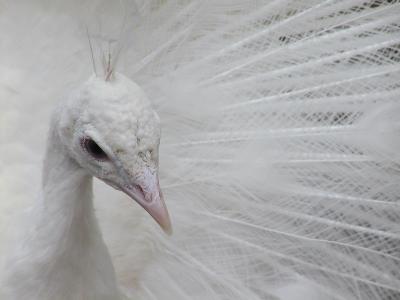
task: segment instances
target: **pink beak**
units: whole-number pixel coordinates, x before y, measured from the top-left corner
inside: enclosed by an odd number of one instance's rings
[[[168,235],[172,235],[172,227],[168,211],[166,207],[160,187],[157,172],[149,169],[145,169],[142,177],[138,180],[136,184],[131,184],[121,187],[121,190],[128,195],[145,209]]]

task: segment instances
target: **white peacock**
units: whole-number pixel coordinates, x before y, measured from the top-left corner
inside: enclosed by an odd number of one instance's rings
[[[398,122],[400,87],[400,1],[316,0],[228,0],[206,1],[195,0],[77,1],[5,1],[0,2],[0,30],[2,37],[0,52],[1,163],[0,172],[0,254],[9,259],[1,271],[0,299],[61,300],[141,299],[208,300],[242,299],[317,300],[387,300],[400,299],[399,163]],[[86,31],[77,20],[83,16],[88,24],[97,75],[87,79],[94,70],[88,54]],[[174,228],[173,236],[165,235],[145,210],[168,232],[171,226],[160,189],[161,185]],[[109,52],[118,59],[118,65],[112,65],[106,57]],[[100,16],[101,22],[87,21],[88,15]],[[45,156],[42,181],[40,174],[42,152]],[[92,176],[94,180],[94,200],[92,204]],[[46,130],[51,129],[46,147]],[[69,95],[56,106],[55,101]],[[125,193],[136,201],[127,201]],[[109,72],[114,69],[126,75]]]

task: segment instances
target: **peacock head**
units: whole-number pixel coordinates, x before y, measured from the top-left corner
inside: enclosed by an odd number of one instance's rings
[[[159,117],[152,108],[143,90],[136,84],[125,76],[117,73],[110,82],[95,76],[91,77],[83,86],[70,97],[66,104],[61,107],[58,130],[61,141],[70,155],[80,166],[91,174],[113,187],[124,192],[141,205],[158,223],[167,233],[171,233],[171,225],[168,212],[165,205],[159,183],[158,170],[158,155],[161,131]]]

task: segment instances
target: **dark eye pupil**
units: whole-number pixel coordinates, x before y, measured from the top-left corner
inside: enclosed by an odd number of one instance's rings
[[[84,138],[83,141],[83,146],[88,153],[95,158],[99,160],[105,160],[108,158],[106,153],[104,152],[96,142],[89,138]]]

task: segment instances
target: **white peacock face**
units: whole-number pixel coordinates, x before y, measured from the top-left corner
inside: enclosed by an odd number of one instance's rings
[[[126,193],[143,207],[159,224],[167,233],[171,233],[171,224],[159,184],[158,171],[158,151],[161,133],[159,119],[157,115],[152,109],[143,91],[134,82],[117,73],[113,82],[106,82],[101,79],[93,77],[68,101],[66,106],[62,108],[59,130],[61,139],[75,160],[92,175],[100,179],[111,186]]]

